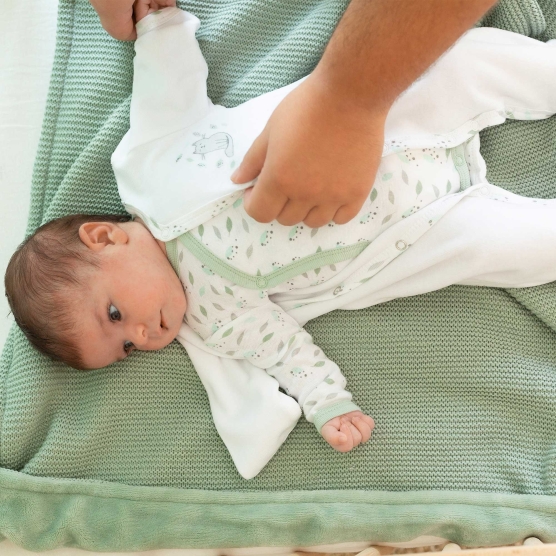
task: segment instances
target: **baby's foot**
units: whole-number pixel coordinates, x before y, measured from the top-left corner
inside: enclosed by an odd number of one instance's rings
[[[360,411],[353,411],[346,414],[338,416],[325,423],[321,430],[321,434],[326,441],[336,450],[342,452],[348,452],[356,446],[369,440],[374,426],[374,422],[372,418],[364,414]]]

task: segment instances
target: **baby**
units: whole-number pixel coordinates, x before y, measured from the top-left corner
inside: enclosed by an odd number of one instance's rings
[[[13,255],[5,276],[6,291],[16,322],[37,349],[78,369],[98,369],[124,359],[137,350],[160,350],[179,337],[185,323],[214,354],[249,361],[275,378],[285,392],[296,399],[309,420],[333,448],[344,453],[370,438],[374,423],[353,401],[340,369],[315,345],[301,323],[336,308],[355,309],[456,284],[504,287],[527,287],[556,280],[556,200],[528,199],[489,184],[479,148],[479,130],[510,118],[541,119],[556,113],[556,61],[554,41],[546,44],[499,30],[479,29],[469,32],[421,79],[397,100],[387,120],[383,157],[372,191],[356,217],[341,227],[333,223],[317,228],[256,222],[246,214],[242,202],[245,184],[239,188],[228,178],[276,106],[297,83],[230,109],[212,105],[206,94],[206,65],[195,40],[198,18],[174,7],[152,14],[138,23],[130,129],[111,158],[123,204],[135,218],[101,215],[72,215],[42,225]],[[439,97],[432,111],[430,100],[432,91]]]

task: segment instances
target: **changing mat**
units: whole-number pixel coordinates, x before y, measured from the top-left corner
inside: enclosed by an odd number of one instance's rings
[[[556,288],[552,285],[520,290],[455,287],[358,311],[335,311],[308,322],[306,328],[345,374],[357,404],[376,419],[377,427],[370,442],[348,454],[335,453],[306,421],[301,420],[277,454],[253,481],[240,478],[212,423],[207,396],[183,347],[175,342],[161,352],[139,354],[110,368],[84,373],[54,363],[34,351],[16,327],[12,329],[3,354],[0,375],[0,535],[34,551],[69,545],[97,551],[232,546],[311,545],[347,541],[401,542],[424,534],[447,538],[468,546],[511,543],[532,535],[547,541],[556,540]],[[45,221],[73,212],[106,213],[122,212],[109,157],[128,128],[133,46],[107,37],[88,2],[64,0],[60,4],[57,49],[45,121],[34,173],[29,232]],[[213,101],[230,107],[301,78],[312,70],[347,2],[313,0],[271,3],[243,0],[237,3],[188,2],[179,6],[195,13],[203,22],[197,38],[209,67],[208,92]],[[556,118],[532,122],[509,122],[481,133],[482,152],[487,161],[489,181],[524,196],[556,198]],[[556,37],[556,8],[548,1],[507,1],[483,22],[545,40]]]

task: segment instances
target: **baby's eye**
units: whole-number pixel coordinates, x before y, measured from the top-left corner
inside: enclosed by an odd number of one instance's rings
[[[108,311],[110,320],[115,321],[120,321],[121,319],[121,315],[117,308],[113,305],[110,305]]]
[[[135,347],[133,343],[130,341],[125,341],[124,344],[124,350],[127,355],[128,355],[133,351]]]

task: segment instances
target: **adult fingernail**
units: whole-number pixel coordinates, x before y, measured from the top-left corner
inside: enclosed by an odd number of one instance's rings
[[[232,181],[236,181],[239,174],[239,168],[232,173],[231,178]]]

